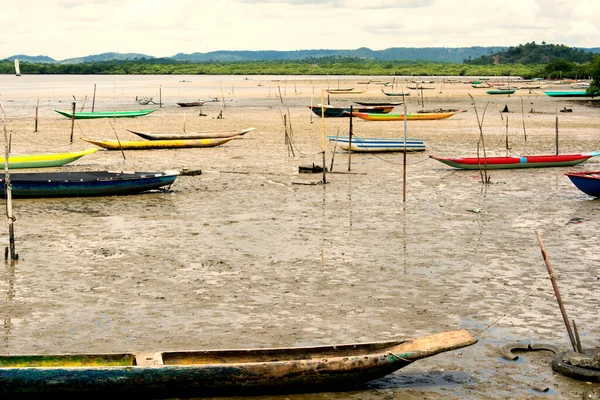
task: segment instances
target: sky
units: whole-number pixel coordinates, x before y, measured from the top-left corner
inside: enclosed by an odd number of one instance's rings
[[[208,52],[222,50],[270,50],[355,49],[362,47],[379,50],[395,47],[437,47],[516,46],[530,42],[568,45],[572,47],[600,47],[600,1],[596,0],[352,0],[48,0],[22,0],[3,3],[0,21],[4,34],[0,36],[0,59],[20,54],[32,56],[44,55],[59,60],[111,52],[122,53],[139,53],[157,57],[168,57],[180,53]]]

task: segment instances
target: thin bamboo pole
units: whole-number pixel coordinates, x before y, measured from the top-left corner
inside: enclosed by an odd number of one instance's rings
[[[563,318],[564,323],[566,327],[568,335],[574,351],[577,352],[577,348],[575,339],[562,301],[552,268],[540,235],[538,231],[536,233],[538,241],[547,270],[550,278],[559,307]]]
[[[404,138],[404,144],[403,167],[403,202],[406,202],[406,185],[407,153],[407,149],[406,145],[407,137],[407,112],[406,99],[404,94],[404,90],[402,87],[403,108]]]
[[[35,127],[34,132],[38,132],[38,124],[39,106],[39,98],[38,98],[36,107],[35,118]]]
[[[92,104],[92,110],[90,111],[94,112],[95,103],[96,91],[96,84],[94,84],[94,88]]]
[[[8,259],[9,255],[11,260],[15,260],[18,259],[18,255],[16,254],[15,245],[14,224],[15,218],[13,214],[12,203],[12,186],[10,180],[9,166],[10,146],[10,137],[6,126],[5,111],[1,103],[0,108],[2,113],[2,117],[5,143],[5,161],[4,165],[5,183],[6,209],[6,214],[8,219],[9,237],[9,246],[5,252],[5,259]]]
[[[353,128],[353,120],[352,122],[353,114],[353,106],[350,107],[349,126],[349,145],[348,152],[349,150],[348,163],[348,171],[351,171],[351,164],[352,148]]]
[[[524,139],[525,143],[527,141],[527,137],[525,125],[524,112],[524,106],[523,97],[521,97],[522,115],[522,121],[523,129]]]
[[[559,153],[559,137],[558,118],[558,111],[556,111],[555,133],[555,145],[556,155],[560,154]]]
[[[323,184],[326,184],[326,169],[325,148],[326,144],[325,139],[325,130],[324,119],[325,119],[324,115],[325,111],[324,102],[324,89],[321,89],[321,120],[322,140],[323,170]]]
[[[74,127],[75,121],[76,103],[74,102],[72,102],[72,112],[71,123],[72,121],[71,128],[70,142],[71,144],[73,143]]]

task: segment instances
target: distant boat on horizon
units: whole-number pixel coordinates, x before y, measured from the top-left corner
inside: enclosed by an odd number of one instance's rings
[[[20,68],[19,64],[19,60],[17,59],[15,59],[14,62],[15,66],[15,70],[16,76],[21,76]]]

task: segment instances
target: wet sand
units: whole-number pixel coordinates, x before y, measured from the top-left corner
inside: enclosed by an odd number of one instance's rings
[[[127,129],[160,132],[237,130],[255,126],[255,131],[219,147],[199,149],[127,151],[99,151],[63,168],[70,170],[202,170],[201,176],[180,176],[169,192],[122,197],[14,200],[17,264],[5,266],[0,275],[1,311],[4,322],[0,353],[112,352],[298,346],[408,338],[462,327],[477,335],[477,345],[423,360],[352,392],[270,396],[284,399],[458,399],[599,398],[600,388],[552,372],[550,352],[526,352],[516,361],[507,361],[500,356],[501,346],[514,342],[548,343],[567,349],[570,344],[537,241],[536,232],[543,238],[569,318],[576,321],[584,347],[598,347],[600,335],[598,288],[600,278],[597,246],[600,229],[600,203],[576,189],[564,174],[568,171],[600,170],[597,157],[577,167],[490,171],[491,183],[482,185],[478,171],[455,170],[427,157],[475,155],[479,131],[472,95],[483,129],[487,155],[506,155],[507,118],[510,155],[555,153],[557,117],[560,153],[578,153],[599,150],[599,109],[588,102],[549,98],[542,89],[495,97],[467,84],[434,82],[436,89],[423,91],[423,106],[417,91],[411,91],[406,109],[460,108],[467,111],[444,120],[407,122],[407,137],[426,139],[426,152],[407,155],[406,196],[403,200],[403,154],[346,154],[325,141],[326,165],[333,173],[323,174],[298,174],[298,166],[323,165],[323,135],[346,135],[350,124],[347,118],[318,119],[306,106],[320,103],[322,87],[364,87],[351,78],[247,77],[18,77],[1,76],[0,101],[5,109],[14,153],[54,152],[89,148],[80,138],[137,140]],[[94,104],[96,111],[159,108],[135,103],[135,96],[147,96],[164,103],[155,113],[135,119],[77,120],[71,145],[71,121],[52,110],[69,110],[75,95],[78,107],[90,112],[95,82],[100,82]],[[374,122],[352,119],[355,136],[403,137],[404,122]],[[350,106],[354,100],[399,100],[382,95],[380,85],[369,84],[365,94],[330,96],[330,103]],[[202,110],[178,107],[176,102],[221,98],[225,101],[206,102]],[[35,106],[40,99],[38,132],[34,132]],[[284,115],[292,146],[285,140]],[[1,238],[8,245],[7,228]]]

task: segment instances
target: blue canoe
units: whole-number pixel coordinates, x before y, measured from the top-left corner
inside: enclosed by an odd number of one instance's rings
[[[402,138],[371,138],[357,137],[353,136],[351,144],[348,136],[342,136],[338,137],[334,136],[326,136],[330,141],[338,143],[341,149],[348,151],[350,150],[354,152],[405,152],[425,151],[425,143],[423,139],[407,138],[406,141]]]
[[[596,172],[582,172],[566,173],[566,174],[573,184],[581,191],[591,196],[596,197],[600,197],[600,171]]]
[[[105,196],[134,194],[159,189],[172,184],[180,173],[176,171],[154,172],[120,172],[98,171],[87,171],[85,172],[55,172],[33,173],[10,173],[10,180],[12,197],[19,198],[66,197]],[[0,181],[0,191],[5,198],[5,176],[1,176]]]

